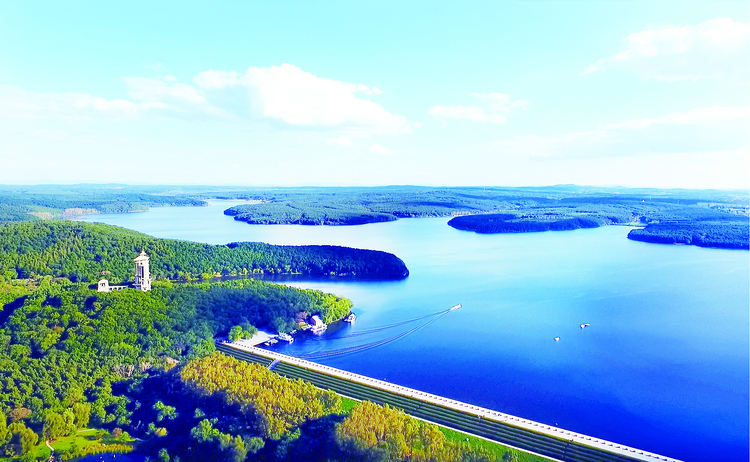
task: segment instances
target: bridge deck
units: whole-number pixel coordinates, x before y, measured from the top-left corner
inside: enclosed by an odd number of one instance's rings
[[[647,461],[680,462],[670,458],[525,419],[453,400],[285,355],[257,348],[228,344],[218,344],[218,350],[242,360],[267,365],[275,363],[274,372],[290,378],[307,380],[320,388],[332,390],[342,395],[361,400],[367,400],[396,407],[415,417],[516,447],[567,462],[616,462]]]

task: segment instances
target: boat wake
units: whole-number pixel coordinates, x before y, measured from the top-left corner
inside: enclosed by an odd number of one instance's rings
[[[451,312],[461,307],[460,304],[449,309],[428,315],[397,323],[366,330],[344,336],[336,337],[334,339],[354,337],[382,331],[421,320],[427,319],[427,321],[406,331],[383,340],[355,346],[339,349],[311,352],[295,356],[302,359],[317,359],[343,355],[363,351],[381,346],[397,340],[415,331],[425,327]]]

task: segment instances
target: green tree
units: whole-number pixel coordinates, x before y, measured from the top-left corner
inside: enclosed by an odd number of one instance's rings
[[[75,419],[75,424],[77,428],[85,428],[88,424],[90,419],[91,411],[91,406],[87,403],[79,403],[74,404],[72,409]]]
[[[241,326],[237,325],[234,325],[230,330],[228,334],[228,338],[230,342],[234,342],[241,339],[245,338],[244,334],[245,334],[244,330]]]
[[[7,421],[4,413],[0,413],[0,446],[4,446],[10,439],[12,435],[11,435],[7,425]]]
[[[170,457],[168,452],[166,448],[161,448],[158,453],[158,461],[161,462],[170,462]]]
[[[157,411],[157,422],[161,422],[163,419],[173,420],[178,417],[178,414],[175,407],[166,405],[160,400],[154,404],[152,408]]]
[[[44,440],[54,440],[62,436],[65,436],[67,432],[66,421],[62,415],[50,411],[45,415],[42,433]]]

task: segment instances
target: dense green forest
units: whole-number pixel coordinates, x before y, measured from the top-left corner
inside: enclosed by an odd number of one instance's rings
[[[283,274],[327,275],[381,279],[399,279],[408,276],[408,270],[401,260],[390,253],[333,246],[277,246],[260,243],[231,243],[227,245],[211,245],[175,240],[159,239],[133,231],[109,225],[64,221],[10,223],[0,227],[0,273],[10,278],[22,278],[44,275],[69,278],[73,281],[95,281],[103,277],[116,281],[127,281],[133,274],[133,259],[142,248],[151,256],[151,272],[155,277],[187,280],[232,275],[244,276],[258,273]]]
[[[260,194],[254,198],[263,201],[258,204],[239,205],[226,210],[224,214],[232,216],[237,220],[255,224],[345,225],[353,225],[396,220],[400,218],[415,217],[446,216],[459,212],[475,212],[492,210],[499,206],[508,205],[505,198],[499,198],[481,190],[465,192],[454,190],[414,188],[394,189],[386,188],[382,190],[375,188],[341,188],[341,190],[332,189],[320,191],[276,191],[272,194]]]
[[[351,301],[312,290],[302,290],[251,279],[177,284],[166,281],[156,282],[152,291],[126,290],[101,294],[85,285],[47,276],[35,282],[25,281],[2,282],[6,297],[0,313],[0,370],[2,374],[0,401],[0,455],[26,460],[46,457],[43,441],[69,437],[85,427],[105,428],[112,434],[86,451],[129,451],[130,436],[140,438],[137,450],[158,460],[281,461],[477,461],[494,460],[486,450],[448,439],[433,425],[422,423],[396,410],[366,403],[344,409],[339,395],[317,389],[308,383],[286,379],[259,365],[245,363],[214,351],[214,337],[226,335],[234,326],[275,328],[290,324],[301,313],[338,318],[351,307]],[[85,452],[73,447],[55,453],[63,459]]]
[[[479,233],[507,233],[553,231],[578,229],[583,228],[595,228],[612,222],[601,218],[584,216],[583,217],[549,216],[531,217],[512,214],[485,214],[481,215],[472,215],[456,217],[450,220],[448,224],[456,229],[473,231]]]
[[[273,461],[412,461],[417,462],[440,461],[488,461],[496,459],[488,451],[462,443],[448,440],[436,425],[421,422],[396,409],[367,402],[357,403],[349,413],[342,411],[342,399],[334,393],[320,390],[303,381],[284,378],[259,365],[246,363],[218,353],[191,361],[179,373],[185,388],[201,397],[198,403],[203,414],[212,413],[220,404],[233,406],[236,412],[232,419],[239,419],[242,424],[228,425],[219,418],[220,429],[213,430],[227,435],[235,441],[244,441],[248,453],[257,453],[258,459]],[[186,410],[192,420],[183,424],[182,434],[191,425],[195,425],[190,435],[200,435],[212,428],[211,421],[194,417]],[[203,438],[199,436],[182,445],[171,443],[167,450],[184,458],[185,446],[191,446],[190,451],[202,450],[195,443]],[[508,460],[517,460],[517,454],[509,453]],[[235,443],[235,448],[244,446]]]
[[[145,381],[159,382],[162,390],[175,380],[167,371],[188,360],[202,357],[214,351],[214,337],[227,335],[233,326],[289,330],[297,317],[318,314],[329,320],[340,318],[352,308],[349,300],[312,290],[304,290],[248,279],[221,282],[173,284],[167,281],[155,283],[152,292],[126,290],[101,294],[84,284],[75,284],[63,279],[54,281],[48,275],[34,284],[27,281],[2,282],[6,294],[0,315],[0,368],[2,379],[0,394],[0,453],[22,454],[35,444],[40,434],[47,439],[70,434],[87,425],[124,428],[144,436],[159,436],[164,426],[161,422],[173,414],[163,404],[149,403],[149,421],[145,421],[140,394]]]

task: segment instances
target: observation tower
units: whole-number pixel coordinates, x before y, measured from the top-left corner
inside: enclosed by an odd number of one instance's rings
[[[134,287],[139,290],[144,291],[151,291],[151,283],[149,267],[149,258],[143,249],[140,253],[134,260],[135,266],[135,276]]]

